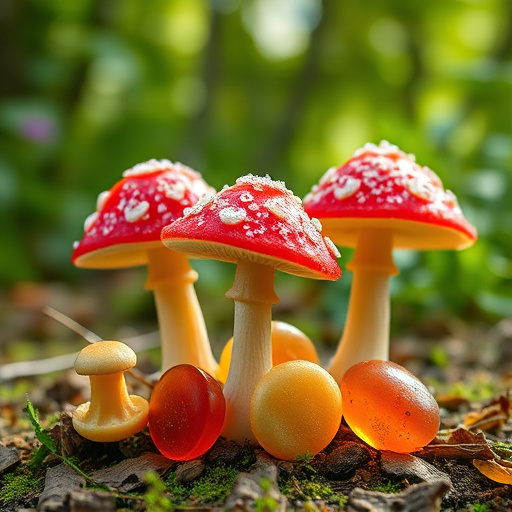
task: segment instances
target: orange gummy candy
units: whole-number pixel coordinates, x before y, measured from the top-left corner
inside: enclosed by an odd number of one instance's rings
[[[306,360],[316,363],[320,362],[313,342],[300,330],[296,327],[285,322],[279,321],[272,321],[271,333],[272,351],[272,364],[275,366],[281,363],[292,360]],[[226,382],[230,364],[232,351],[233,339],[231,338],[224,347],[220,357],[219,366],[216,376],[221,382]]]
[[[341,390],[344,407],[343,414],[347,423],[357,436],[374,448],[402,453],[408,453],[418,450],[430,442],[437,434],[440,422],[440,414],[437,402],[422,382],[400,365],[388,361],[372,360],[359,363],[353,366],[345,373],[341,383]]]
[[[329,373],[318,365],[309,361],[297,360],[286,362],[273,367],[258,383],[251,401],[251,424],[254,435],[261,446],[274,457],[289,460],[295,460],[297,455],[316,454],[328,445],[337,433],[342,418],[342,401],[339,386]]]

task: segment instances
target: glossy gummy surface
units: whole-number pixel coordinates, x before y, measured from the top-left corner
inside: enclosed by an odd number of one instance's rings
[[[359,363],[351,367],[344,375],[341,386],[344,407],[343,414],[348,425],[362,440],[377,449],[405,453],[416,451],[430,442],[437,434],[440,422],[440,416],[438,404],[424,384],[403,367],[389,361],[373,360]]]
[[[336,435],[341,421],[342,411],[341,393],[337,383],[323,368],[316,364],[308,361],[297,360],[283,363],[272,368],[257,385],[251,401],[251,425],[255,436],[260,445],[269,453],[275,457],[287,460],[295,460],[297,456],[314,455],[326,447]]]
[[[173,367],[163,374],[155,386],[150,400],[149,411],[149,430],[154,443],[161,453],[166,457],[173,460],[191,460],[205,453],[215,442],[219,436],[223,425],[225,413],[225,400],[219,383],[207,373],[192,365],[182,364]]]
[[[282,321],[272,321],[271,333],[272,349],[272,365],[275,366],[284,362],[301,359],[316,363],[320,362],[314,344],[304,333],[294,326]],[[229,370],[231,359],[233,340],[232,337],[226,344],[220,356],[219,367],[217,374],[217,378],[222,382],[226,381]]]

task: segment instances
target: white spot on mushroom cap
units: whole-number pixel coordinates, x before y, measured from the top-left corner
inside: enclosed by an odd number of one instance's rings
[[[320,234],[322,231],[323,227],[319,219],[315,218],[311,218],[311,221],[313,225],[317,230]]]
[[[124,214],[126,221],[131,223],[136,222],[140,220],[145,216],[148,211],[150,206],[148,202],[146,201],[137,202],[132,200],[127,205],[124,210]]]
[[[183,216],[185,217],[197,214],[201,212],[204,207],[208,204],[213,202],[216,196],[213,195],[205,195],[199,199],[194,205],[183,210]]]
[[[150,159],[149,161],[143,162],[137,164],[131,168],[124,171],[122,175],[126,178],[163,170],[169,170],[173,167],[173,163],[166,159],[159,160],[155,159]]]
[[[284,197],[274,197],[265,201],[264,205],[268,210],[281,219],[285,219],[289,213],[289,206],[286,201]]]
[[[259,191],[264,190],[265,187],[271,187],[281,192],[291,193],[287,188],[283,181],[273,180],[269,175],[261,176],[257,176],[250,174],[237,178],[236,183],[238,185],[248,185],[252,186],[255,190]]]
[[[230,207],[225,207],[219,211],[219,215],[222,222],[227,225],[234,225],[238,224],[242,222],[246,219],[247,215],[246,210],[242,208]]]
[[[102,210],[111,193],[110,191],[102,191],[98,196],[97,201],[96,208],[98,212]]]
[[[347,177],[341,186],[336,186],[333,191],[334,197],[338,200],[342,200],[347,198],[351,196],[356,193],[359,189],[361,185],[361,180],[357,179],[358,178]]]
[[[157,182],[157,190],[162,193],[168,198],[176,201],[180,201],[184,198],[186,190],[186,186],[184,182],[178,181],[171,182],[164,179],[158,179]]]
[[[341,256],[340,252],[336,246],[329,237],[323,236],[325,244],[328,249],[336,258],[340,258]]]
[[[245,193],[241,194],[240,199],[243,202],[250,202],[254,201],[254,199],[253,195],[249,192],[243,192]]]
[[[434,202],[438,192],[431,181],[426,178],[428,177],[420,176],[416,176],[404,180],[404,186],[409,193],[416,197],[428,202]]]
[[[98,218],[99,214],[96,210],[86,218],[84,224],[84,232],[87,233],[92,229],[93,225],[96,221]]]

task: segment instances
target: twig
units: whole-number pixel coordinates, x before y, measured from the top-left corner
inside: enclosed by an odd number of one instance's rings
[[[24,361],[7,364],[0,366],[0,381],[12,380],[18,378],[47,374],[72,368],[79,352],[74,352],[49,358],[32,361]],[[155,332],[130,338],[125,341],[136,353],[158,347],[160,344],[158,332]],[[132,374],[136,379],[141,380],[141,373],[135,372],[138,375]],[[150,383],[145,380],[141,381],[150,386]]]
[[[83,338],[90,343],[92,343],[103,340],[102,338],[91,331],[66,315],[58,311],[51,307],[47,306],[43,308],[42,312],[48,316],[54,319],[79,335]]]

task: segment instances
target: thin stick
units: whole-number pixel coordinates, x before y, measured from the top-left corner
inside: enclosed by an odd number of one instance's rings
[[[43,313],[49,316],[70,329],[91,344],[103,340],[102,338],[66,315],[51,307],[45,306],[43,309]],[[152,389],[155,385],[147,380],[139,370],[133,368],[126,371],[133,377],[140,382],[146,385]]]
[[[63,325],[67,327],[90,343],[94,343],[102,340],[102,338],[72,319],[66,315],[60,312],[49,306],[45,306],[42,311],[48,316],[54,319]]]

